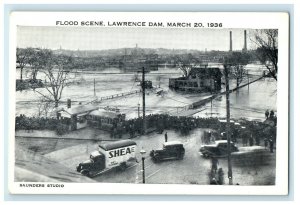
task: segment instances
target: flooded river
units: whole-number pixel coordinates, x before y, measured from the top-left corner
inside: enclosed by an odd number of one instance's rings
[[[134,80],[136,78],[141,79],[141,74],[129,73],[121,73],[115,69],[108,72],[87,72],[71,73],[69,76],[70,85],[63,90],[62,101],[61,106],[65,106],[66,99],[71,99],[74,105],[80,102],[84,104],[89,102],[95,99],[95,93],[98,98],[120,93],[132,91],[140,89],[139,83]],[[231,118],[238,118],[256,119],[260,120],[264,119],[264,113],[266,109],[272,110],[276,111],[277,97],[276,89],[277,83],[271,78],[266,78],[251,84],[242,88],[237,91],[230,94]],[[151,72],[146,74],[146,80],[151,80],[154,87],[160,86],[165,92],[164,96],[159,96],[152,92],[147,93],[146,98],[146,114],[155,113],[173,112],[192,103],[200,100],[204,97],[210,95],[210,93],[193,94],[185,93],[179,93],[169,90],[168,86],[169,82],[169,78],[174,78],[183,75],[179,69],[159,68],[158,71]],[[24,114],[28,116],[37,116],[41,97],[37,92],[29,91],[16,92],[16,115]],[[138,94],[106,101],[100,103],[99,106],[110,106],[117,107],[130,118],[137,117],[137,105],[142,103],[142,98],[140,93]],[[198,109],[198,112],[193,116],[206,117],[226,117],[226,100],[225,95],[218,98]],[[258,78],[262,72],[261,66],[255,65],[247,65],[247,69],[250,75],[250,81]],[[47,95],[47,90],[39,87],[38,91]],[[235,80],[233,79],[230,84],[231,89],[235,87]],[[43,73],[39,73],[38,79],[44,79]],[[248,79],[244,79],[242,84],[247,83]]]
[[[260,80],[242,88],[230,94],[230,111],[231,117],[236,119],[240,118],[244,118],[252,120],[262,120],[266,118],[264,114],[267,109],[277,111],[277,84],[275,80],[271,78],[266,78],[261,80]],[[194,114],[195,117],[217,117],[226,118],[226,96],[224,95],[214,100],[213,99],[212,103],[207,103],[204,107],[200,108],[198,113]]]

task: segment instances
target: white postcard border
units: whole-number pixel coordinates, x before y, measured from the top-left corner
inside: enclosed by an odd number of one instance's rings
[[[9,132],[9,170],[8,174],[9,192],[17,194],[148,194],[197,195],[209,195],[213,194],[224,195],[284,195],[288,194],[288,106],[288,89],[289,43],[288,14],[272,12],[266,13],[254,13],[246,12],[240,13],[218,12],[180,12],[173,16],[174,12],[145,12],[141,13],[137,12],[132,13],[124,12],[110,12],[98,13],[88,12],[84,13],[74,12],[15,12],[11,14],[10,22],[9,54],[9,89],[10,93],[9,104],[10,122],[15,121],[15,59],[16,37],[16,25],[31,26],[55,26],[55,20],[58,19],[83,20],[81,19],[94,20],[100,19],[116,21],[122,19],[122,21],[129,21],[146,20],[151,19],[151,21],[174,21],[183,20],[193,22],[198,18],[211,22],[223,22],[224,28],[270,28],[279,29],[279,59],[278,66],[282,68],[286,67],[287,69],[280,69],[278,75],[277,112],[278,120],[277,141],[277,145],[276,168],[276,186],[217,186],[195,185],[176,185],[170,184],[166,185],[140,184],[120,184],[98,183],[59,183],[65,186],[62,188],[21,188],[19,183],[14,182],[14,124],[10,123]],[[239,21],[236,21],[238,16]]]

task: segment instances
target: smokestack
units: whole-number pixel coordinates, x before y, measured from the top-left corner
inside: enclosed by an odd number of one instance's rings
[[[232,49],[232,31],[230,31],[230,50],[229,50],[231,53]]]
[[[67,99],[67,108],[71,108],[71,99]]]
[[[245,29],[244,32],[244,51],[247,51],[247,33]]]

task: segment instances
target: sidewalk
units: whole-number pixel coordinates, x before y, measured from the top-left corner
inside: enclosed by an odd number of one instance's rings
[[[62,135],[57,135],[55,131],[49,130],[34,130],[29,132],[25,130],[18,130],[15,132],[15,136],[17,137],[36,138],[40,138],[63,139],[84,140],[95,140],[99,141],[103,140],[108,141],[113,141],[118,139],[116,138],[112,138],[110,137],[110,133],[105,131],[88,127],[74,131],[70,131],[69,133]],[[128,136],[124,136],[121,138],[129,138]]]

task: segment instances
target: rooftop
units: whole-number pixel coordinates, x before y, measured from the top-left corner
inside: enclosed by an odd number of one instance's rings
[[[70,108],[65,109],[65,108],[59,111],[60,112],[64,111],[65,112],[66,112],[71,115],[78,114],[80,114],[93,111],[93,110],[97,110],[99,108],[93,105],[77,105],[79,106],[74,106]]]
[[[119,118],[117,117],[121,114],[116,112],[103,109],[97,109],[99,110],[95,110],[89,113],[91,114],[89,115],[96,116],[111,118]]]
[[[182,145],[183,143],[179,141],[168,141],[170,142],[166,142],[165,141],[164,146],[177,145]]]
[[[216,139],[215,144],[222,144],[227,143],[227,140],[217,140]],[[231,143],[233,143],[232,141]]]
[[[106,142],[99,145],[99,148],[101,148],[105,150],[106,151],[115,149],[129,146],[136,145],[136,142],[132,141],[134,140],[127,139],[126,140],[122,140],[110,142]]]

